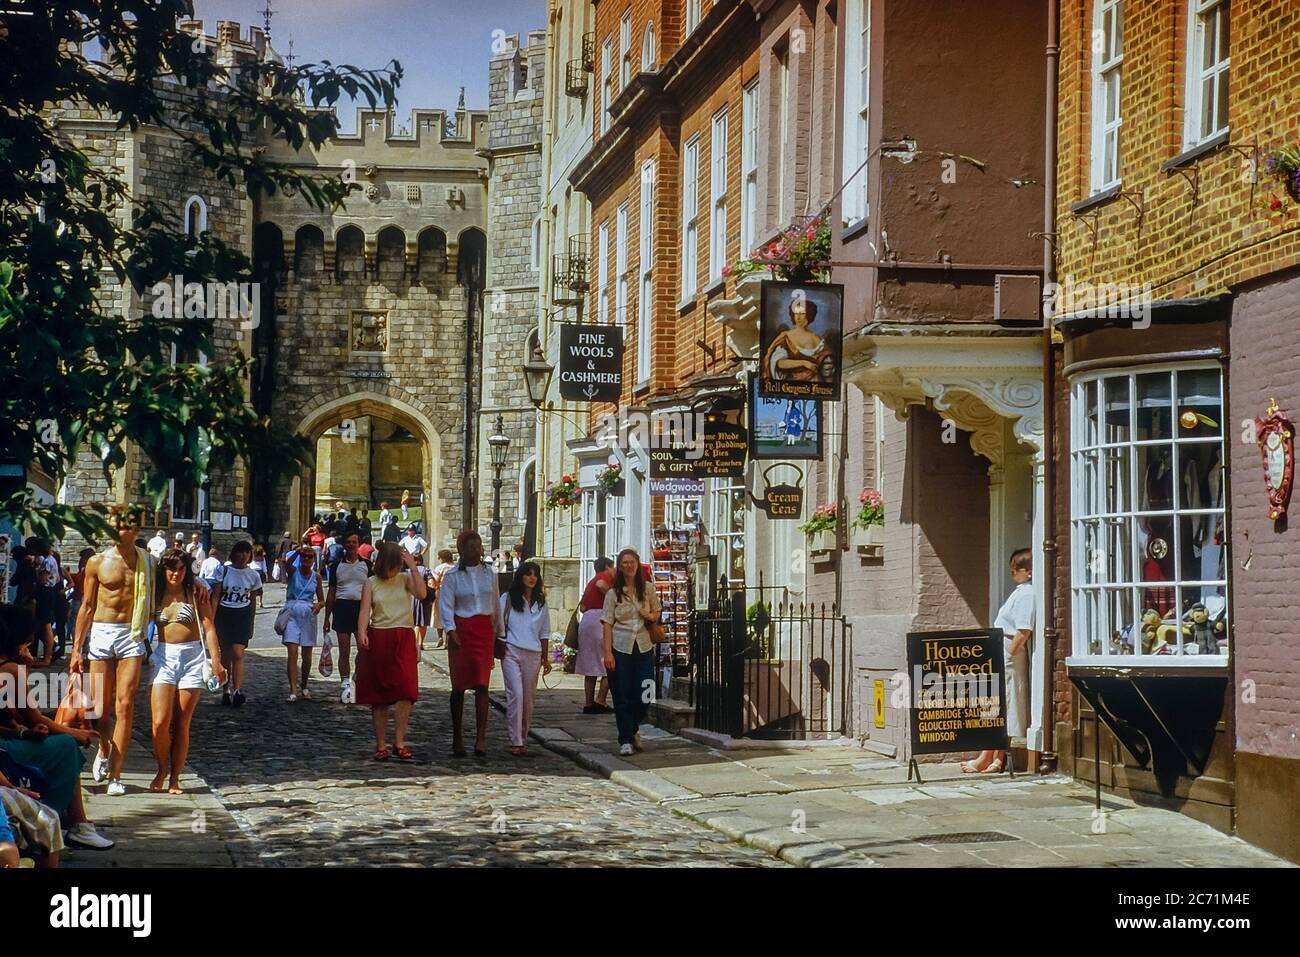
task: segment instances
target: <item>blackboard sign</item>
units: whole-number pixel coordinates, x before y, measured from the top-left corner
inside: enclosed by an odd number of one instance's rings
[[[622,329],[614,325],[565,324],[560,329],[559,393],[563,400],[593,402],[608,401],[617,402],[620,397],[622,381],[623,342]]]
[[[650,451],[650,478],[730,478],[744,476],[749,434],[744,427],[723,422],[705,421],[702,440],[698,437],[692,442],[653,447]]]
[[[912,754],[921,754],[1006,749],[1009,743],[1006,722],[1003,639],[1002,631],[993,629],[909,633],[907,637],[907,658],[910,695]]]

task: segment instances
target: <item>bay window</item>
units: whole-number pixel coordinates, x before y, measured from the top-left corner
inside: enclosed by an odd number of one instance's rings
[[[1224,495],[1224,409],[1221,371],[1217,363],[1109,371],[1076,379],[1071,389],[1071,570],[1074,657],[1155,664],[1224,663],[1228,652],[1227,566]]]

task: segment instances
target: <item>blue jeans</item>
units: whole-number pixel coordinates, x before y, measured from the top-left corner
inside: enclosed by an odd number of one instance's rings
[[[631,744],[648,709],[649,702],[654,700],[653,673],[654,650],[643,652],[637,651],[634,644],[632,653],[624,653],[614,650],[615,670],[608,675],[609,686],[613,697],[619,744]]]

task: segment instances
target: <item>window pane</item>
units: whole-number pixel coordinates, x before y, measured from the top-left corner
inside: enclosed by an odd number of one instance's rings
[[[1219,61],[1229,59],[1231,50],[1229,40],[1230,26],[1230,3],[1225,3],[1218,9],[1219,31],[1218,56]]]
[[[1107,634],[1109,641],[1108,652],[1113,655],[1131,655],[1136,653],[1134,637],[1132,595],[1132,589],[1106,589],[1106,604],[1109,615]]]
[[[1125,583],[1130,581],[1132,576],[1131,537],[1131,518],[1113,518],[1103,520],[1103,538],[1106,563],[1103,571],[1105,580],[1109,584]]]
[[[1206,16],[1200,19],[1200,33],[1202,45],[1202,55],[1201,64],[1202,72],[1207,71],[1218,59],[1216,52],[1217,33],[1214,15]]]
[[[1088,446],[1098,444],[1099,436],[1097,421],[1097,396],[1099,383],[1095,381],[1083,383],[1081,390],[1083,403],[1082,432],[1077,441],[1078,446]]]
[[[1108,62],[1115,56],[1114,45],[1114,8],[1104,8],[1102,16],[1103,53],[1103,62]]]
[[[1100,499],[1098,493],[1100,452],[1095,450],[1081,452],[1076,454],[1075,465],[1080,477],[1079,488],[1080,499],[1077,505],[1077,514],[1081,516],[1091,516],[1097,514]]]
[[[1218,130],[1228,127],[1228,96],[1229,70],[1223,69],[1217,75],[1217,99],[1214,118],[1214,130]]]
[[[1111,182],[1118,178],[1117,169],[1117,135],[1114,131],[1106,134],[1104,138],[1103,177],[1106,182]]]
[[[1207,438],[1223,435],[1222,424],[1221,375],[1217,369],[1181,370],[1175,374],[1178,394],[1179,427],[1177,431],[1179,438]]]
[[[1131,451],[1128,447],[1105,448],[1101,451],[1103,467],[1101,505],[1104,512],[1108,514],[1120,513],[1132,510],[1132,499],[1130,487],[1131,475],[1130,461]]]
[[[1105,431],[1104,442],[1120,442],[1129,440],[1130,420],[1130,384],[1127,376],[1117,376],[1104,380],[1102,393],[1104,397],[1103,410]]]
[[[1166,372],[1139,375],[1136,380],[1137,404],[1137,424],[1139,440],[1168,439],[1172,437],[1172,411],[1170,374]]]
[[[1211,76],[1202,82],[1200,136],[1203,138],[1207,137],[1217,129],[1214,117],[1214,81]]]
[[[1083,563],[1083,572],[1082,581],[1084,585],[1098,584],[1104,581],[1105,558],[1103,550],[1099,519],[1086,519],[1077,525],[1077,532],[1080,536],[1080,559]]]

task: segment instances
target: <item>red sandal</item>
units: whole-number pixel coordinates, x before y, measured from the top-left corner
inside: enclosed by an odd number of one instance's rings
[[[405,746],[400,746],[395,748],[394,753],[395,757],[400,760],[407,761],[412,760],[414,756],[412,751]]]
[[[388,761],[390,757],[390,753],[389,748],[385,747],[376,749],[372,758],[376,761]]]

